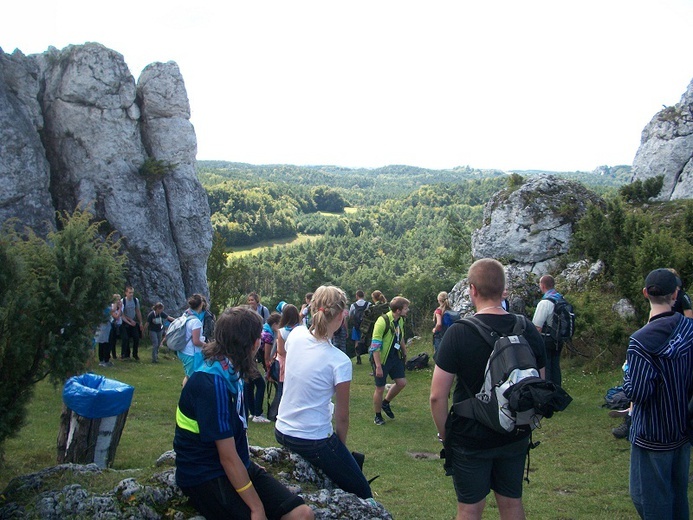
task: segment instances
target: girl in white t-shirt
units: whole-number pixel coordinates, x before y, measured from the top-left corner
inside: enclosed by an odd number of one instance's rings
[[[202,349],[206,344],[202,330],[203,326],[200,316],[203,311],[204,301],[202,295],[198,294],[194,294],[187,299],[189,307],[184,313],[190,317],[186,323],[186,336],[188,339],[186,346],[183,350],[178,352],[178,356],[184,366],[185,376],[182,383],[183,387],[191,375],[203,363]]]
[[[372,498],[371,489],[356,460],[346,447],[346,441],[349,424],[349,398],[352,369],[351,361],[345,353],[333,346],[330,340],[335,331],[340,328],[348,312],[346,294],[341,289],[331,286],[320,286],[313,295],[311,303],[311,325],[309,329],[302,325],[293,329],[286,341],[286,353],[284,390],[275,427],[275,437],[280,444],[297,453],[324,472],[337,486],[362,498]],[[334,431],[332,425],[333,413],[335,421]]]

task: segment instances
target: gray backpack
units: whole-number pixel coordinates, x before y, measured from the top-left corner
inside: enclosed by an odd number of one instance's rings
[[[187,336],[187,329],[186,325],[188,321],[195,317],[185,314],[172,321],[166,330],[164,341],[169,350],[178,352],[184,350],[189,340]]]

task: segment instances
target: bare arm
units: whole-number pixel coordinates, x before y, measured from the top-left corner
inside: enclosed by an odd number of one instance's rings
[[[448,397],[456,374],[447,372],[436,366],[432,378],[430,396],[430,404],[432,416],[440,439],[445,440],[445,425],[448,414]]]
[[[191,340],[193,344],[194,345],[200,348],[204,348],[205,344],[201,339],[201,334],[202,328],[198,328],[200,329],[194,329],[192,332],[192,340]]]
[[[215,441],[219,456],[226,475],[235,490],[244,489],[238,493],[240,497],[250,509],[252,519],[265,519],[266,517],[263,505],[253,485],[245,488],[250,481],[248,473],[236,450],[234,437],[227,438]]]
[[[375,369],[375,374],[378,378],[383,376],[383,372],[381,358],[381,354],[380,350],[375,350],[377,351],[373,351],[373,360],[376,368]]]
[[[277,337],[277,354],[281,356],[286,356],[285,343],[285,341],[281,335],[280,333]]]
[[[442,330],[442,314],[436,313],[434,313],[434,317],[435,325],[432,331],[434,333],[438,331]]]
[[[349,406],[350,380],[336,385],[335,390],[335,427],[336,433],[341,442],[346,445],[346,442],[349,425]]]

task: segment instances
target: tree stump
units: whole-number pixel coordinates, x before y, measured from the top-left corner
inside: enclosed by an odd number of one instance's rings
[[[60,427],[57,440],[57,463],[77,463],[82,464],[95,463],[101,468],[111,467],[115,458],[116,451],[128,414],[128,410],[116,416],[91,419],[81,416],[65,405],[61,414]]]

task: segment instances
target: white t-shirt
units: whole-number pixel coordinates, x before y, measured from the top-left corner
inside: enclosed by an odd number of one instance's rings
[[[326,439],[333,434],[332,420],[334,406],[331,400],[335,392],[335,385],[352,380],[352,362],[346,354],[332,345],[328,340],[317,340],[304,325],[293,329],[287,340],[284,388],[275,428],[286,435],[303,439],[317,440]]]
[[[181,352],[186,355],[193,356],[197,353],[201,353],[202,349],[192,343],[192,335],[193,331],[198,329],[202,329],[203,326],[201,321],[197,317],[193,317],[187,320],[186,325],[186,336],[188,339],[186,346]],[[205,342],[205,338],[202,334],[202,331],[200,331],[200,337],[201,341]]]
[[[547,321],[551,319],[555,305],[551,300],[547,299],[542,299],[537,305],[534,315],[532,319],[533,324],[537,327],[542,328]]]

